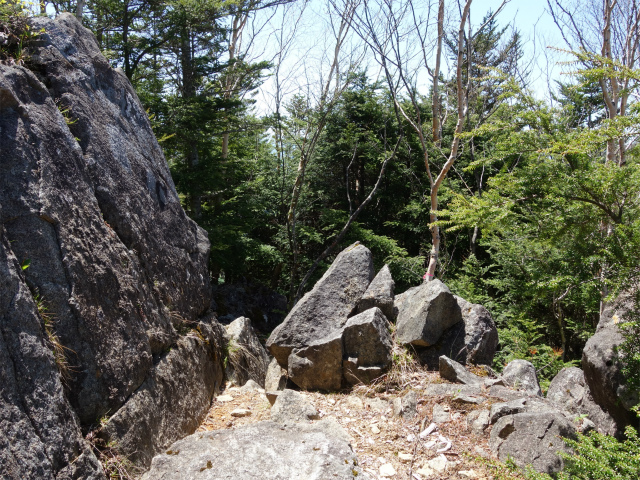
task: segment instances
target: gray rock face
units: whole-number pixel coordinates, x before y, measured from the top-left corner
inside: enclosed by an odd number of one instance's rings
[[[222,326],[214,324],[217,331],[209,324],[201,323],[198,328],[199,335],[189,335],[180,339],[177,344],[155,367],[150,376],[125,404],[108,421],[102,432],[109,441],[115,441],[120,451],[136,464],[148,468],[154,456],[175,441],[194,432],[205,417],[211,404],[214,394],[220,390],[223,374],[221,365],[225,347],[221,344]]]
[[[504,369],[502,373],[502,378],[505,383],[512,387],[533,395],[542,396],[542,392],[540,388],[535,368],[532,363],[525,360],[516,359],[511,361]]]
[[[43,479],[70,478],[105,479],[102,469],[82,435],[78,421],[65,397],[59,373],[44,328],[35,303],[25,281],[19,261],[12,252],[2,224],[0,224],[0,382],[2,393],[0,397],[0,471],[4,479]],[[0,111],[3,117],[5,112],[1,108],[5,101],[0,101]],[[0,65],[0,73],[5,68]]]
[[[172,445],[169,450],[153,459],[151,470],[143,476],[141,480],[227,480],[232,479],[255,480],[340,480],[368,478],[361,470],[344,430],[333,419],[325,419],[311,425],[303,424],[284,425],[267,421],[231,430],[221,430],[194,434]]]
[[[446,286],[440,280],[433,280],[423,284],[417,289],[411,292],[403,302],[399,309],[397,323],[396,340],[402,344],[410,344],[418,346],[430,346],[437,343],[446,329],[462,321],[461,310],[454,296]]]
[[[444,355],[462,364],[470,363],[487,365],[492,363],[498,343],[498,335],[496,326],[488,310],[479,304],[473,304],[455,295],[455,298],[461,311],[463,321],[455,324],[446,330],[435,345],[424,348],[418,348],[420,361],[429,367],[434,369],[438,368],[440,356]]]
[[[457,362],[454,361],[445,356],[441,356],[439,360],[439,372],[441,377],[452,382],[462,383],[467,385],[480,386],[484,386],[484,380],[480,377],[467,371],[465,367]]]
[[[239,317],[225,327],[229,342],[228,346],[229,358],[227,372],[227,376],[235,385],[243,385],[250,379],[256,382],[263,388],[265,384],[265,379],[269,363],[269,358],[267,353],[257,336],[252,326],[251,320],[246,317]]]
[[[394,297],[393,318],[389,319],[396,321],[400,310],[404,304],[416,291],[420,289],[420,285],[416,287],[413,287],[400,294],[395,295]]]
[[[310,404],[302,394],[293,390],[284,389],[277,397],[271,409],[270,414],[271,420],[278,423],[307,422],[318,419],[319,417],[318,411]]]
[[[621,366],[617,351],[618,347],[624,342],[624,338],[615,324],[599,329],[587,342],[583,351],[582,366],[586,382],[595,402],[615,420],[620,434],[626,425],[633,424],[637,421],[634,414],[629,409],[638,402],[638,392],[629,391],[621,371]]]
[[[343,329],[342,335],[343,341],[343,355],[350,359],[348,370],[344,374],[345,380],[349,383],[356,383],[360,381],[367,384],[374,378],[369,378],[375,371],[377,377],[391,365],[393,345],[389,329],[390,325],[382,311],[378,307],[373,307],[349,319]]]
[[[317,340],[333,336],[344,326],[350,313],[354,310],[357,302],[366,290],[374,275],[371,252],[364,245],[354,244],[340,253],[325,274],[316,284],[293,308],[282,323],[272,333],[267,342],[267,347],[283,368],[288,368],[289,356],[294,350],[305,348]]]
[[[559,451],[571,453],[561,437],[575,439],[575,426],[560,414],[555,412],[543,412],[541,413],[521,413],[502,417],[492,428],[489,444],[492,450],[501,461],[505,461],[510,457],[519,467],[523,468],[530,464],[536,471],[551,474],[559,472],[563,467],[563,460],[555,453]]]
[[[217,343],[222,334],[213,319],[204,319],[211,300],[207,269],[209,246],[207,236],[183,211],[162,152],[152,133],[146,114],[128,80],[101,55],[94,37],[69,13],[52,20],[40,17],[34,20],[34,29],[47,29],[29,62],[33,71],[0,65],[0,221],[9,249],[20,263],[30,259],[30,267],[21,273],[32,291],[23,295],[37,294],[53,317],[52,330],[64,347],[70,369],[66,392],[70,404],[85,427],[124,407],[136,411],[132,401],[147,394],[159,405],[175,405],[182,376],[167,378],[162,371],[168,356],[185,367],[184,377],[198,377],[193,369],[202,367],[194,358],[203,358],[203,347],[185,348],[180,333],[199,320],[208,324]],[[65,421],[57,412],[47,417],[60,427],[45,426],[39,436],[48,456],[40,456],[42,474],[26,474],[20,478],[48,478],[49,470],[61,478],[90,478],[101,475],[91,453],[84,454],[84,443],[75,433],[79,427],[71,412]],[[167,416],[159,407],[148,411],[146,435],[155,446],[188,433],[182,426],[194,423],[180,415]],[[38,399],[61,413],[61,391],[53,380],[39,377],[56,373],[50,367],[51,356],[38,356],[37,374],[26,376],[38,391]],[[207,349],[207,370],[217,372],[216,381],[190,387],[179,395],[195,395],[202,414],[209,408],[200,398],[210,396],[210,388],[222,380],[222,356],[214,357]],[[17,409],[31,408],[27,389],[9,401]],[[19,350],[11,350],[6,359],[16,365],[20,364]],[[25,302],[21,311],[11,312],[11,322],[27,313]],[[6,438],[12,442],[22,434],[12,428]],[[69,108],[70,125],[59,110]],[[184,409],[198,417],[190,405]],[[35,415],[31,425],[39,425]],[[183,352],[181,360],[174,352]]]
[[[60,15],[55,21],[40,17],[34,20],[36,30],[44,26],[47,32],[30,62],[46,87],[32,74],[21,68],[3,68],[3,79],[2,158],[0,177],[0,202],[3,207],[2,221],[18,258],[31,260],[31,267],[25,271],[29,283],[37,290],[57,319],[55,330],[63,345],[69,349],[69,363],[76,366],[69,380],[70,400],[83,422],[93,422],[108,411],[113,412],[144,382],[154,358],[178,339],[174,325],[179,319],[194,320],[207,310],[210,300],[207,266],[209,244],[205,232],[187,217],[181,207],[162,152],[155,139],[144,110],[127,79],[110,67],[100,52],[94,37],[70,14]],[[53,99],[69,111],[76,122],[68,126]]]
[[[361,313],[371,308],[375,307],[379,308],[388,319],[394,319],[394,289],[395,283],[391,275],[388,265],[385,265],[378,273],[373,280],[362,297],[358,302],[357,307],[359,312]]]
[[[595,428],[602,433],[610,435],[616,435],[623,432],[618,432],[614,419],[599,406],[595,402],[585,381],[583,371],[576,367],[569,367],[560,371],[552,381],[547,392],[546,398],[551,401],[570,412],[579,415],[586,414],[593,423]]]

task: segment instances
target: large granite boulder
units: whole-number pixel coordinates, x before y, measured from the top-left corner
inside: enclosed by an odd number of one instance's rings
[[[462,315],[461,310],[454,296],[445,284],[436,279],[424,283],[417,289],[412,291],[403,301],[399,309],[397,320],[396,340],[401,344],[411,344],[415,346],[430,346],[436,344],[447,329],[457,323],[462,321]]]
[[[64,352],[69,366],[65,394],[84,429],[136,401],[146,393],[160,405],[171,405],[182,385],[181,397],[208,398],[222,381],[222,334],[213,317],[205,317],[211,301],[208,270],[209,243],[206,233],[190,220],[182,209],[163,154],[154,136],[145,112],[127,78],[112,67],[101,54],[94,36],[71,14],[61,14],[55,21],[42,17],[34,19],[34,30],[46,29],[29,60],[30,71],[22,67],[0,65],[0,218],[6,240],[7,255],[14,255],[19,263],[30,266],[21,272],[30,294],[46,307],[53,320],[48,327]],[[87,462],[80,456],[82,443],[74,434],[79,424],[69,416],[59,424],[66,440],[60,441],[40,434],[53,456],[41,457],[43,470],[53,457],[54,469],[79,468]],[[148,423],[150,444],[160,446],[174,441],[196,427],[181,415],[168,415],[158,407],[148,414],[163,416]],[[182,353],[183,377],[199,378],[202,362],[189,362],[193,357],[205,358],[216,378],[203,383],[165,377],[165,363]],[[37,376],[27,377],[39,391],[38,397],[56,409],[62,408],[55,381],[43,382]],[[180,340],[199,323],[207,323],[215,338],[213,343]],[[32,367],[52,375],[49,356],[40,354]],[[9,401],[18,411],[30,402],[26,389]],[[8,313],[7,322],[13,322],[32,308],[21,302],[21,310]],[[53,455],[55,448],[64,450],[75,441],[75,454]],[[14,364],[21,363],[19,350],[12,350],[7,358]],[[198,401],[198,412],[188,409],[197,417],[207,411],[206,401]],[[47,478],[52,474],[16,476],[20,478]],[[18,434],[13,426],[7,438],[12,443]],[[125,444],[127,438],[118,436],[112,440]],[[60,111],[67,110],[68,122]]]
[[[328,390],[340,388],[342,373],[342,330],[350,314],[355,311],[357,303],[371,282],[374,273],[371,251],[357,242],[340,253],[325,274],[307,294],[295,305],[286,318],[272,333],[267,342],[267,347],[282,367],[288,370],[291,380],[303,388],[308,389],[314,388]]]
[[[492,429],[489,444],[493,452],[502,461],[510,459],[521,468],[531,465],[536,471],[549,474],[554,474],[562,470],[564,462],[557,452],[572,453],[562,438],[576,439],[576,431],[574,425],[562,415],[556,412],[548,411],[535,413],[520,413],[505,416],[499,419]]]
[[[389,320],[394,319],[394,289],[395,283],[391,275],[388,265],[384,266],[375,277],[357,304],[358,312],[362,313],[368,309],[378,307]]]
[[[59,369],[51,349],[52,339],[48,337],[45,325],[27,285],[20,263],[13,253],[2,224],[0,223],[0,390],[0,470],[3,479],[47,479],[66,478],[105,479],[102,468],[82,435],[77,417],[65,397]],[[0,113],[4,116],[6,112],[1,106],[5,103],[0,98]],[[0,64],[0,73],[6,73],[5,67]],[[5,91],[0,86],[0,96]]]
[[[253,380],[263,388],[265,385],[265,379],[269,363],[269,357],[264,347],[261,343],[254,330],[250,319],[246,317],[239,317],[225,327],[226,333],[228,337],[228,351],[227,378],[236,385],[242,386],[249,380]]]
[[[572,414],[583,415],[587,415],[588,419],[592,421],[599,432],[610,435],[619,435],[623,432],[618,431],[616,423],[612,417],[606,412],[594,401],[588,386],[586,384],[583,372],[580,368],[574,367],[569,367],[561,370],[550,383],[547,393],[546,398]]]
[[[434,345],[427,347],[417,347],[419,358],[422,363],[433,369],[438,368],[440,357],[444,355],[460,363],[465,364],[469,363],[476,364],[491,365],[498,345],[498,334],[496,326],[488,310],[481,305],[471,303],[460,297],[454,296],[462,314],[462,322],[457,323],[445,330],[440,338]]]
[[[312,424],[300,423],[282,424],[266,421],[230,430],[219,430],[195,434],[173,444],[162,454],[153,459],[151,469],[141,480],[226,480],[231,479],[254,480],[341,480],[368,479],[367,475],[361,470],[346,433],[335,420],[328,418]]]

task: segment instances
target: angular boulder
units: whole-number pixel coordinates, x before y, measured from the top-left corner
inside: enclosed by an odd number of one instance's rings
[[[272,333],[267,342],[267,347],[282,367],[287,369],[291,380],[302,388],[329,390],[340,388],[342,373],[342,329],[347,322],[349,314],[353,313],[357,303],[371,282],[374,273],[371,252],[361,244],[356,243],[341,252],[324,275],[308,293],[295,305],[286,318]]]
[[[269,363],[269,357],[265,349],[261,343],[254,330],[250,319],[246,317],[239,317],[225,327],[227,338],[228,336],[228,351],[227,378],[236,385],[244,385],[248,380],[252,380],[259,384],[263,388],[265,385],[265,379]]]
[[[503,417],[493,426],[490,436],[489,444],[492,451],[503,462],[510,458],[518,466],[523,468],[530,464],[537,472],[554,474],[562,470],[564,463],[558,452],[572,453],[562,438],[576,439],[576,430],[573,424],[562,415],[556,412],[541,412],[539,413],[520,413]]]
[[[225,480],[232,479],[255,480],[280,480],[284,479],[299,480],[315,479],[320,480],[341,480],[368,479],[361,469],[346,434],[334,419],[325,419],[313,424],[295,423],[284,425],[269,421],[265,421],[231,430],[218,430],[195,434],[175,443],[164,453],[154,458],[150,471],[143,476],[141,480]]]
[[[436,344],[440,339],[443,333],[450,327],[462,321],[462,315],[461,310],[455,298],[446,285],[438,279],[423,283],[418,289],[411,292],[403,302],[399,309],[397,321],[396,340],[402,345],[411,344],[417,346],[430,346]]]
[[[470,363],[488,365],[492,364],[498,343],[498,334],[496,326],[488,310],[481,305],[471,303],[456,295],[455,298],[461,311],[463,321],[455,324],[446,330],[435,345],[428,347],[418,347],[418,353],[421,362],[431,368],[438,368],[440,356],[444,355],[462,364]]]
[[[360,382],[369,384],[373,379],[372,375],[379,376],[391,365],[393,345],[389,329],[390,325],[382,311],[378,307],[373,307],[349,319],[343,329],[342,335],[343,341],[343,355],[348,359],[343,365],[345,366],[344,377],[347,382],[353,384]]]
[[[441,356],[439,360],[439,372],[441,377],[452,382],[475,386],[484,386],[484,380],[480,377],[466,370],[464,366],[452,360],[445,356]]]
[[[505,383],[514,388],[532,395],[542,396],[542,392],[538,380],[536,370],[532,363],[525,360],[517,359],[511,361],[504,369],[502,373],[502,378]]]
[[[394,318],[394,289],[395,283],[391,275],[388,265],[384,266],[375,277],[357,304],[358,312],[361,313],[371,308],[376,307],[380,309],[389,321]]]
[[[595,428],[601,433],[614,436],[623,433],[618,430],[615,420],[594,401],[588,386],[586,384],[583,372],[580,368],[575,367],[563,368],[550,383],[546,398],[571,413],[579,415],[587,415],[587,418],[593,422]]]
[[[342,356],[343,350],[341,332],[337,331],[331,336],[325,337],[303,348],[296,349],[288,356],[288,378],[304,390],[315,390],[334,391],[340,389],[342,382]]]

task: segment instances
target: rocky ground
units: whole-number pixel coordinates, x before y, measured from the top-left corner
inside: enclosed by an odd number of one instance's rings
[[[391,372],[373,385],[356,387],[349,391],[325,394],[316,392],[300,392],[317,410],[320,418],[334,417],[351,437],[351,444],[363,471],[372,479],[477,479],[524,478],[492,459],[488,445],[488,428],[484,433],[474,432],[468,422],[468,416],[475,410],[486,409],[501,399],[482,395],[482,404],[466,403],[451,395],[433,395],[434,385],[450,385],[452,391],[462,392],[464,386],[443,381],[437,373],[413,367]],[[269,419],[271,406],[263,390],[257,388],[228,386],[215,400],[198,432],[236,428]],[[397,405],[394,414],[394,401],[407,396],[411,392],[415,392],[417,400],[414,410],[409,404],[399,416]],[[420,434],[432,423],[436,421],[437,429],[430,435],[420,439]],[[440,436],[451,442],[442,441]]]

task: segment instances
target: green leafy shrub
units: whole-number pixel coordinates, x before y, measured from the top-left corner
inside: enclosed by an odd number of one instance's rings
[[[640,440],[635,429],[627,426],[625,441],[618,441],[613,437],[593,431],[588,434],[578,434],[577,440],[564,439],[574,450],[573,455],[561,454],[565,461],[564,470],[555,477],[559,480],[628,480],[640,478]],[[546,474],[537,473],[530,469],[526,473],[528,480],[549,480],[554,478]]]

